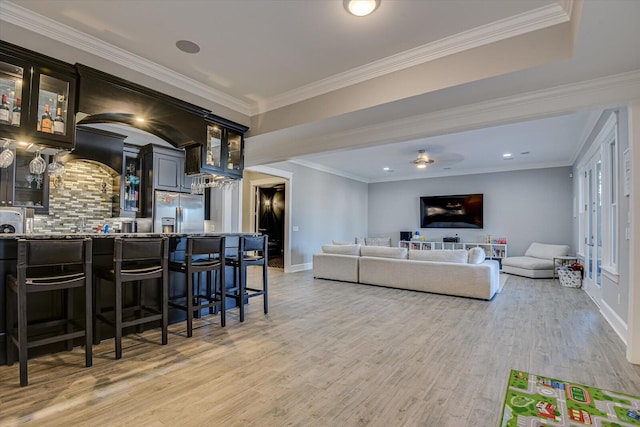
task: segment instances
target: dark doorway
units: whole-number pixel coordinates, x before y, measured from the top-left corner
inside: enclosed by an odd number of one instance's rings
[[[266,187],[257,187],[257,230],[260,232],[269,236],[269,267],[284,268],[284,234],[285,200],[285,188],[284,183]]]

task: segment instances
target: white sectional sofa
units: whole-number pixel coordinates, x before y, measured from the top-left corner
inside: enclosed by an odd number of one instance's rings
[[[323,253],[313,254],[313,277],[419,291],[483,299],[490,300],[499,289],[499,265],[497,261],[485,260],[484,250],[477,248],[469,250],[444,250],[408,251],[404,248],[350,245],[323,245]]]
[[[570,250],[569,246],[553,244],[545,244],[533,242],[526,251],[524,256],[512,257],[507,257],[502,260],[502,272],[532,278],[552,278],[554,273],[553,258],[568,255]]]

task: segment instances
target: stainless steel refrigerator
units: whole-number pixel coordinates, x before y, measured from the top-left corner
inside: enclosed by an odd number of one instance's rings
[[[153,232],[163,232],[163,218],[166,225],[172,222],[170,220],[172,217],[174,226],[173,231],[179,233],[195,233],[204,232],[204,196],[173,192],[163,191],[155,191],[153,210]]]

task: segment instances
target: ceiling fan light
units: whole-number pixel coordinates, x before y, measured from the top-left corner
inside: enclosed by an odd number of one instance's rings
[[[419,150],[418,153],[419,153],[417,159],[413,161],[417,168],[422,169],[426,168],[429,164],[433,163],[435,161],[428,157],[428,155],[425,150]]]
[[[356,16],[360,17],[369,15],[379,7],[380,0],[343,0],[343,5],[346,10],[350,13]]]

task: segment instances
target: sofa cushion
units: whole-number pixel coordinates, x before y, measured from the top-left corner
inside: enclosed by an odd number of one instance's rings
[[[390,247],[391,245],[391,238],[389,237],[365,237],[365,245],[368,246],[383,246]]]
[[[360,245],[356,244],[350,244],[346,245],[322,245],[322,252],[325,253],[347,255],[356,255],[356,256],[360,254]]]
[[[407,257],[407,248],[394,247],[374,246],[362,246],[360,249],[361,256],[376,257],[387,258],[406,259]]]
[[[354,244],[350,242],[346,242],[340,241],[332,240],[332,244],[335,245],[352,245]]]
[[[534,270],[553,270],[553,264],[551,260],[526,256],[522,257],[510,257],[502,259],[502,265],[505,266],[515,267],[523,269]]]
[[[526,251],[525,256],[538,258],[552,260],[552,258],[562,256],[568,256],[570,247],[566,245],[544,244],[533,242]]]
[[[442,262],[457,263],[462,263],[467,264],[468,258],[468,252],[465,250],[414,250],[409,252],[409,260]]]
[[[482,248],[478,247],[474,247],[470,249],[469,248],[468,257],[468,263],[471,264],[479,264],[483,262],[486,258],[486,253]]]

